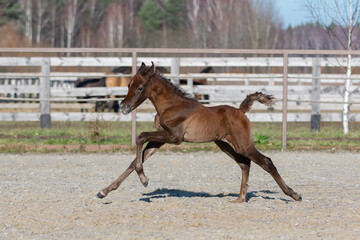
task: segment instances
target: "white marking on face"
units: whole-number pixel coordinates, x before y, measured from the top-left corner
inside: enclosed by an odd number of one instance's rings
[[[133,82],[133,80],[135,76],[133,77],[132,77],[129,83],[128,87],[131,88],[131,86]]]

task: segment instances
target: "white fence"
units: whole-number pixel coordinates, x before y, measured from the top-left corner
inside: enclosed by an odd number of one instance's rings
[[[136,67],[143,61],[148,64],[152,61],[158,66],[171,67],[171,75],[176,81],[180,68],[202,67],[245,68],[261,69],[281,68],[282,73],[271,75],[257,75],[245,74],[226,76],[222,73],[206,76],[209,86],[194,86],[192,79],[199,76],[194,74],[185,76],[188,81],[187,90],[194,93],[205,94],[209,96],[207,103],[212,104],[230,103],[236,105],[249,93],[255,91],[263,91],[274,95],[283,102],[270,109],[266,109],[259,105],[254,107],[257,112],[248,114],[252,121],[282,121],[282,148],[286,150],[286,125],[288,121],[310,121],[310,104],[312,110],[331,105],[321,112],[322,121],[341,121],[341,107],[344,76],[340,74],[341,80],[334,75],[325,78],[317,74],[302,76],[294,75],[293,68],[337,68],[347,66],[345,57],[350,53],[353,57],[353,66],[360,66],[360,51],[315,50],[239,49],[173,49],[113,48],[100,49],[92,48],[56,48],[0,48],[0,68],[13,66],[22,67],[38,67],[41,72],[40,76],[32,76],[30,80],[24,76],[19,80],[14,76],[6,76],[6,72],[0,74],[0,94],[3,100],[8,100],[8,96],[13,98],[30,93],[39,95],[40,104],[35,106],[40,107],[40,113],[36,112],[7,111],[11,103],[2,103],[2,108],[0,120],[6,121],[29,120],[40,120],[41,125],[46,127],[50,120],[89,120],[94,116],[90,113],[69,112],[57,112],[51,111],[50,102],[57,101],[74,101],[76,96],[102,96],[110,94],[124,94],[127,89],[121,88],[75,89],[71,88],[72,82],[54,76],[58,74],[51,71],[51,67],[106,67],[132,66],[132,74],[136,74]],[[350,121],[359,121],[359,79],[356,75],[352,80],[352,89],[350,109],[351,114]],[[54,54],[66,54],[115,54],[131,55],[133,57],[53,57]],[[132,111],[132,144],[135,145],[135,116],[138,121],[151,119],[155,115]],[[104,120],[129,121],[128,117],[111,113],[103,113]],[[28,55],[35,56],[40,54],[47,57],[14,57],[13,53],[24,56]],[[218,57],[189,57],[194,55],[216,56]],[[318,62],[314,65],[315,56],[321,56]],[[260,56],[272,56],[270,57],[246,57],[255,55]],[[312,83],[311,90],[308,86]],[[149,56],[153,57],[144,57],[139,55]]]
[[[50,67],[72,67],[76,66],[87,67],[108,67],[131,66],[133,58],[101,57],[52,57],[48,58],[36,57],[25,58],[21,57],[0,57],[0,66],[36,66],[46,70],[48,68],[49,75],[33,73],[0,73],[0,94],[11,98],[25,96],[39,96],[41,91],[40,77],[51,81],[50,96],[52,101],[77,102],[77,97],[94,96],[126,95],[127,87],[99,88],[74,88],[74,81],[80,76],[97,77],[106,76],[106,74],[97,72],[87,73],[49,72]],[[244,99],[246,95],[256,91],[261,91],[273,95],[281,101],[283,95],[282,74],[259,74],[219,73],[207,74],[189,73],[177,75],[164,75],[173,78],[180,78],[189,80],[187,86],[183,86],[187,91],[194,94],[207,95],[208,99],[204,102],[210,105],[223,104],[228,104],[236,106]],[[179,66],[174,66],[171,58],[140,58],[136,59],[138,65],[143,61],[147,63],[154,62],[156,66],[169,67],[207,67],[207,66],[228,68],[235,67],[283,67],[283,58],[276,57],[272,58],[249,57],[245,58],[234,57],[224,58],[194,58],[184,57],[179,59]],[[311,94],[313,90],[311,84],[314,78],[311,74],[288,74],[288,121],[310,122],[311,108]],[[344,79],[344,75],[338,74],[321,74],[320,100],[321,117],[322,121],[341,121],[342,96]],[[282,102],[278,102],[273,108],[269,109],[259,104],[255,105],[253,113],[248,114],[251,121],[282,121],[281,112],[283,108]],[[99,114],[75,112],[51,112],[51,120],[56,121],[89,121]],[[9,112],[3,111],[0,115],[0,121],[38,121],[41,113],[33,112]],[[313,58],[289,57],[289,67],[313,67]],[[352,81],[352,103],[360,103],[360,75],[354,75]],[[346,63],[345,58],[320,58],[319,65],[325,67],[337,67]],[[112,113],[103,113],[102,118],[108,121],[130,121],[130,117]],[[360,104],[352,104],[351,109],[350,121],[360,121]],[[142,113],[141,108],[137,115],[137,121],[152,121],[155,113]],[[193,78],[206,78],[209,85],[193,85]],[[1,103],[1,109],[18,108],[19,104]],[[360,66],[360,59],[355,58],[352,66]],[[38,108],[37,104],[26,107]]]

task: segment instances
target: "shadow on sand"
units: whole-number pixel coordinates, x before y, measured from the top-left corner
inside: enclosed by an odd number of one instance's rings
[[[217,194],[212,194],[205,192],[197,192],[178,189],[172,189],[162,188],[149,193],[145,193],[141,194],[145,197],[139,199],[139,201],[142,201],[150,203],[152,200],[162,198],[173,197],[182,198],[184,197],[189,198],[198,197],[213,198],[234,197],[238,198],[238,194],[233,193],[225,194],[221,193]],[[269,200],[274,200],[277,198],[266,196],[263,195],[266,194],[276,194],[277,192],[266,190],[263,190],[259,191],[252,191],[247,193],[247,201],[248,201],[252,198],[261,198]],[[285,202],[292,202],[292,200],[288,200],[283,198],[278,199]]]

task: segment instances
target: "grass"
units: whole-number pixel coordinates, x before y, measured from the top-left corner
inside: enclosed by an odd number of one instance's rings
[[[360,151],[360,123],[350,123],[350,133],[346,135],[343,134],[341,123],[321,123],[321,132],[310,132],[310,123],[288,123],[287,144],[287,149],[300,150],[317,150],[330,149],[355,150]],[[279,150],[281,147],[282,128],[281,123],[253,123],[252,126],[254,135],[259,134],[267,136],[270,136],[269,140],[266,144],[262,144],[259,148],[268,150],[273,149]]]
[[[41,129],[39,122],[0,122],[0,152],[22,152],[33,151],[40,152],[48,150],[40,147],[47,145],[59,145],[59,151],[65,151],[61,146],[72,145],[77,145],[81,146],[90,145],[118,145],[125,146],[124,149],[129,150],[131,138],[131,122],[105,122],[96,120],[91,122],[52,122],[52,129]],[[310,123],[288,123],[288,134],[287,149],[292,150],[320,150],[327,149],[331,150],[335,149],[360,151],[360,123],[350,123],[350,132],[347,136],[342,133],[342,128],[341,123],[322,123],[320,132],[310,132]],[[252,129],[256,146],[259,150],[281,150],[281,144],[282,127],[281,123],[252,123]],[[180,146],[172,146],[170,150],[177,151],[198,151],[217,150],[216,144],[210,143],[202,144],[192,143],[184,143]],[[150,122],[139,122],[137,125],[137,134],[144,131],[155,131],[154,124]],[[28,148],[29,145],[34,146],[40,146],[30,149]],[[81,151],[82,147],[73,151]],[[57,151],[55,148],[47,151]]]

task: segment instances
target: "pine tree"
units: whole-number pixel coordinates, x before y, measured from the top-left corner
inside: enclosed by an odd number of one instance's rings
[[[145,1],[141,8],[139,12],[139,16],[143,24],[147,29],[151,31],[155,31],[160,29],[163,23],[163,19],[164,15],[163,11],[157,7],[155,0],[149,0]]]
[[[6,24],[9,22],[14,21],[18,21],[23,13],[20,6],[19,2],[14,0],[0,0],[0,25]]]
[[[173,30],[175,30],[179,27],[181,23],[185,22],[186,12],[186,4],[185,0],[167,0],[167,1],[164,8],[164,17],[168,27]]]

